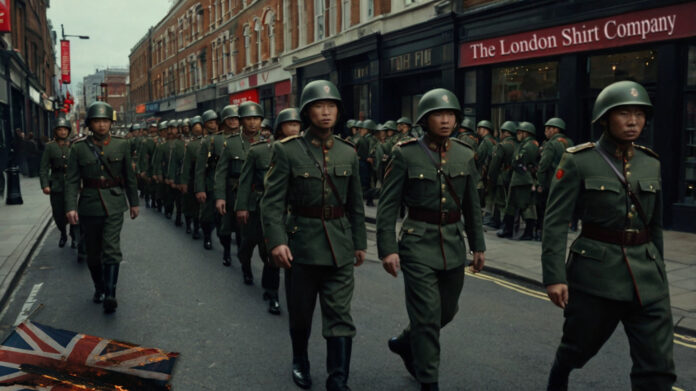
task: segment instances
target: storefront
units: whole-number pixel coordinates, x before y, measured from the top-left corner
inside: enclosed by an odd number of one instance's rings
[[[607,85],[620,80],[633,80],[645,85],[655,106],[654,115],[638,142],[653,148],[661,155],[665,209],[665,227],[696,232],[696,66],[696,2],[663,1],[656,9],[655,2],[639,1],[619,1],[602,10],[589,3],[565,2],[550,2],[545,5],[513,4],[460,16],[457,81],[465,88],[459,92],[467,112],[478,119],[491,119],[497,127],[505,120],[530,121],[540,129],[548,118],[558,115],[566,121],[568,135],[577,143],[598,139],[601,130],[591,126],[591,111],[596,96]],[[543,15],[564,15],[554,19]]]
[[[291,90],[290,73],[284,70],[279,66],[275,66],[244,77],[240,78],[229,83],[227,87],[229,95],[229,103],[238,105],[246,101],[252,101],[260,104],[264,110],[265,118],[273,120],[280,111],[290,106],[290,98]]]

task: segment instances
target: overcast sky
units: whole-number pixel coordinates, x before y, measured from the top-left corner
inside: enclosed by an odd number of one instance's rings
[[[74,94],[77,84],[87,75],[94,73],[96,69],[103,69],[107,67],[127,67],[131,48],[142,38],[149,28],[161,20],[167,13],[173,0],[51,0],[47,14],[60,41],[61,37],[61,24],[64,24],[65,34],[76,35],[88,35],[91,39],[85,40],[74,37],[67,38],[71,41],[71,75],[72,83],[70,89]],[[60,42],[57,42],[56,51],[56,61],[60,63]]]

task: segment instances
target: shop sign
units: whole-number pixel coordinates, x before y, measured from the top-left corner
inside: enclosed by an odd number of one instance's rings
[[[49,111],[53,111],[54,109],[54,102],[50,99],[46,97],[42,97],[42,102],[44,110]]]
[[[70,63],[70,40],[61,40],[61,78],[62,84],[70,84],[71,79],[70,70],[71,72]]]
[[[138,104],[137,106],[136,104],[135,110],[136,114],[143,114],[147,112],[147,105],[145,104]]]
[[[177,98],[176,101],[176,105],[175,112],[181,112],[196,109],[197,105],[196,94],[189,94],[189,95]]]
[[[176,107],[176,100],[174,99],[167,99],[169,100],[161,101],[159,107],[159,111],[163,112],[165,111],[174,110]]]
[[[203,90],[196,93],[196,101],[199,102],[204,102],[215,99],[216,89],[214,86],[212,86],[208,88]]]
[[[11,32],[11,23],[10,4],[10,0],[0,0],[0,32]]]
[[[275,87],[275,96],[280,96],[289,95],[291,92],[291,82],[290,80],[286,80],[275,84],[274,89]]]
[[[393,73],[406,72],[434,66],[438,66],[447,61],[451,61],[452,57],[452,44],[440,45],[442,46],[424,48],[389,57],[387,61],[388,73],[393,74]]]
[[[41,95],[38,90],[31,86],[29,86],[29,94],[30,98],[35,104],[40,105],[41,103]]]
[[[155,102],[151,103],[147,103],[146,106],[146,112],[152,113],[159,112],[160,105],[159,102]]]
[[[244,102],[248,101],[252,101],[258,103],[259,99],[258,90],[256,89],[251,89],[249,90],[233,94],[230,95],[230,104],[239,105]]]
[[[459,67],[466,67],[576,52],[602,49],[696,36],[696,3],[691,2],[685,4],[629,13],[601,19],[593,20],[489,39],[462,43],[460,47],[460,56]]]

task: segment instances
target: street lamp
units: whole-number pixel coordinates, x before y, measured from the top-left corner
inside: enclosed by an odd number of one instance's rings
[[[90,39],[90,37],[86,35],[66,35],[64,31],[64,27],[62,23],[61,26],[62,39],[65,40],[67,36],[68,37],[75,37],[81,39]]]

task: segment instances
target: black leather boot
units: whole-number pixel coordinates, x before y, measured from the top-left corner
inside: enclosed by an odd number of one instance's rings
[[[71,239],[71,248],[75,249],[77,247],[77,243],[79,238],[79,225],[70,225],[69,228],[69,235]]]
[[[409,339],[402,334],[401,336],[391,338],[388,342],[388,346],[391,351],[401,357],[406,368],[409,373],[415,378],[415,370],[413,366],[413,357]]]
[[[421,383],[421,391],[439,391],[439,386],[437,382],[433,383]]]
[[[207,251],[212,249],[212,237],[211,239],[212,232],[212,228],[210,224],[211,223],[202,223],[201,226],[203,231],[204,241],[204,247]]]
[[[547,387],[547,391],[568,391],[568,380],[571,369],[560,365],[557,359],[554,362],[549,375],[548,383]]]
[[[119,264],[108,264],[104,266],[105,295],[103,304],[104,312],[107,313],[114,313],[118,305],[116,298],[116,286],[118,278],[119,268]]]
[[[536,220],[527,219],[526,221],[525,219],[525,229],[522,236],[518,239],[521,240],[533,240],[534,238],[533,232],[536,225]]]
[[[503,238],[512,238],[513,232],[514,216],[510,215],[505,215],[503,219],[502,226],[502,227],[496,234],[498,237]]]
[[[192,232],[191,225],[192,222],[190,217],[185,217],[186,233],[189,234]]]
[[[199,240],[201,236],[200,231],[200,225],[199,220],[197,217],[193,219],[193,228],[192,239],[197,240],[198,238]]]
[[[326,364],[328,375],[326,382],[326,391],[351,391],[347,384],[349,373],[352,344],[352,338],[348,337],[330,337],[326,339],[327,343],[327,360]]]
[[[496,208],[490,220],[490,223],[487,225],[491,227],[491,228],[498,229],[501,227],[500,216],[500,209]]]
[[[176,213],[175,226],[178,227],[182,226],[182,216],[181,211],[178,207]]]
[[[64,226],[61,231],[61,234],[58,245],[62,249],[65,245],[67,241],[67,235],[65,231],[65,230]]]
[[[240,260],[241,265],[243,274],[243,281],[245,285],[253,285],[253,274],[251,268],[251,261],[249,260],[243,260],[245,261]]]
[[[222,236],[220,237],[219,238],[221,243],[223,247],[223,265],[228,267],[231,266],[231,237],[229,236]]]
[[[307,348],[309,336],[309,330],[291,330],[290,332],[292,344],[293,356],[292,372],[291,373],[294,383],[299,387],[303,389],[307,389],[311,388],[312,384],[310,373],[310,364],[308,358]]]
[[[104,276],[102,266],[100,262],[93,262],[95,263],[88,262],[88,268],[90,272],[95,288],[95,292],[93,296],[93,303],[102,303],[105,297]]]
[[[264,295],[265,297],[267,294],[268,300],[268,312],[275,315],[280,315],[280,306],[277,292],[265,292]]]

